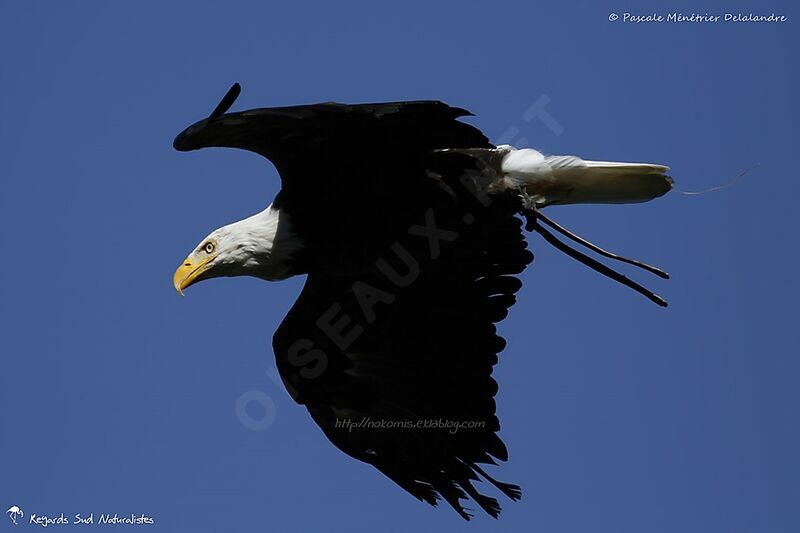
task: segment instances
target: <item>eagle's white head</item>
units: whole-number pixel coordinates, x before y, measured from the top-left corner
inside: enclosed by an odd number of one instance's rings
[[[302,247],[302,243],[292,231],[288,215],[271,205],[263,211],[245,219],[222,227],[212,232],[202,240],[176,271],[173,279],[176,290],[182,294],[184,289],[199,281],[222,276],[252,276],[272,281],[288,278],[291,274],[291,265],[294,254]]]

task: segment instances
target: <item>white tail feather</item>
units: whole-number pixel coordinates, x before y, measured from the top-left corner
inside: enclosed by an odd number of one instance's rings
[[[508,145],[497,148],[506,152],[501,162],[501,172],[509,186],[517,187],[524,186],[540,207],[556,204],[597,203],[635,203],[648,201],[667,193],[672,187],[673,180],[667,175],[668,167],[656,164],[597,161],[587,161],[575,156],[546,156],[533,149],[516,150]]]

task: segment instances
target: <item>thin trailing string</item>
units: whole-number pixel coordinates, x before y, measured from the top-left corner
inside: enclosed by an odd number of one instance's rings
[[[754,165],[747,168],[741,172],[728,183],[712,187],[704,190],[696,191],[684,191],[674,188],[675,191],[679,193],[684,195],[691,196],[700,195],[717,191],[725,189],[734,185],[743,177],[752,170],[758,167],[758,165]]]

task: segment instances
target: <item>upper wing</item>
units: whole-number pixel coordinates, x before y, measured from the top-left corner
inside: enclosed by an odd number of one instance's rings
[[[283,183],[276,203],[291,221],[291,229],[304,241],[304,249],[297,259],[296,272],[358,270],[386,248],[397,231],[404,231],[411,218],[427,205],[438,178],[430,169],[442,165],[434,151],[446,148],[487,148],[492,146],[479,130],[455,119],[470,113],[437,101],[402,102],[352,105],[332,103],[261,109],[224,114],[238,93],[236,85],[209,117],[191,126],[175,138],[174,146],[180,150],[192,150],[210,146],[239,148],[256,152],[270,159],[279,171]],[[458,157],[450,154],[447,165],[457,166]],[[470,164],[475,161],[463,155],[462,160]]]
[[[399,233],[372,265],[356,274],[311,273],[299,298],[273,337],[278,370],[294,399],[305,406],[330,440],[345,453],[373,465],[420,500],[435,504],[440,495],[465,518],[470,518],[458,500],[470,497],[494,517],[501,511],[496,499],[480,494],[471,483],[482,476],[511,498],[520,498],[520,487],[493,480],[478,464],[507,459],[506,447],[496,433],[499,429],[493,398],[498,388],[490,372],[506,342],[497,335],[494,324],[505,317],[522,283],[515,277],[532,259],[520,229],[521,223],[513,214],[519,208],[515,198],[494,198],[486,205],[468,196],[434,193],[431,204],[406,231]]]
[[[234,84],[210,116],[188,127],[174,139],[174,147],[182,152],[208,147],[228,147],[249,150],[270,159],[277,166],[285,180],[283,169],[291,169],[297,163],[305,166],[313,156],[324,156],[326,165],[331,168],[351,157],[354,151],[383,146],[403,146],[413,152],[425,147],[448,148],[478,148],[491,146],[485,136],[477,129],[453,119],[472,114],[463,109],[449,106],[439,101],[416,101],[350,105],[330,102],[318,104],[257,109],[225,114],[240,92],[239,84]]]
[[[232,147],[256,152],[271,160],[281,175],[282,187],[276,203],[291,221],[292,231],[302,237],[304,248],[296,266],[299,272],[323,269],[336,272],[356,269],[371,261],[387,246],[394,233],[408,225],[409,218],[426,206],[435,177],[430,172],[435,150],[447,148],[488,148],[493,147],[479,130],[455,119],[471,113],[436,101],[401,102],[354,105],[331,103],[261,109],[225,114],[240,90],[236,83],[209,117],[189,127],[175,138],[174,148],[184,151],[208,147]]]

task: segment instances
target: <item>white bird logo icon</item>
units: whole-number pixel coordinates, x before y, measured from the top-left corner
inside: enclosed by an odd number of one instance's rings
[[[16,526],[17,524],[17,517],[22,518],[24,517],[24,513],[18,506],[14,505],[7,510],[7,512]]]

